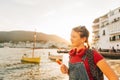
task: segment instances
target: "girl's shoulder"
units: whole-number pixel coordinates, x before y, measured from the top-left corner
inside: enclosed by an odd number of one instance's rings
[[[104,58],[98,51],[94,50],[92,50],[94,59],[94,61],[97,65],[97,62],[103,59]]]
[[[90,58],[94,59],[94,63],[97,64],[97,62],[103,59],[104,58],[100,53],[95,50],[91,49],[87,49],[85,56],[86,54],[88,58]]]

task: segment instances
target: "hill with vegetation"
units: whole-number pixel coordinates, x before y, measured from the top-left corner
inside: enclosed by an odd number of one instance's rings
[[[16,42],[20,42],[18,41],[24,42],[28,41],[33,42],[34,40],[34,32],[30,31],[0,31],[0,42],[10,42],[8,41]],[[69,44],[67,43],[69,42],[64,39],[56,35],[51,35],[39,32],[35,32],[37,33],[36,37],[37,35],[36,41],[39,42],[45,42],[50,41],[57,42],[60,43],[58,42],[62,43]]]

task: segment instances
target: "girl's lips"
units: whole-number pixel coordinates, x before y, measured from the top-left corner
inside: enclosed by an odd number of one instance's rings
[[[73,44],[74,44],[74,42],[70,42]]]

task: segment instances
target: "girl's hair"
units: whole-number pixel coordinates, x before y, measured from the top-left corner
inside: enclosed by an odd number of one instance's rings
[[[78,27],[73,27],[75,28],[71,29],[77,32],[80,32],[80,36],[81,38],[86,37],[86,39],[85,43],[87,44],[88,48],[90,47],[88,43],[89,33],[89,32],[86,28],[85,26],[76,26]]]

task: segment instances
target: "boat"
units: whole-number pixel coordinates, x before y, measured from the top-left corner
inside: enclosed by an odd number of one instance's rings
[[[111,52],[100,52],[100,54],[106,58],[115,59],[120,59],[120,51],[119,53]]]
[[[30,57],[26,56],[26,54],[23,55],[25,56],[22,56],[21,62],[24,63],[34,63],[39,64],[40,62],[40,56],[36,57],[34,54],[35,52],[36,40],[36,32],[35,30],[34,37],[33,49],[32,56]]]
[[[58,60],[62,61],[63,55],[52,55],[54,54],[50,55],[47,57],[51,60],[56,61],[56,59],[60,59]]]
[[[69,53],[69,50],[67,49],[59,49],[58,48],[57,53]]]
[[[21,60],[22,63],[34,63],[39,64],[40,62],[40,57],[28,57],[30,58],[26,57],[23,57]]]

